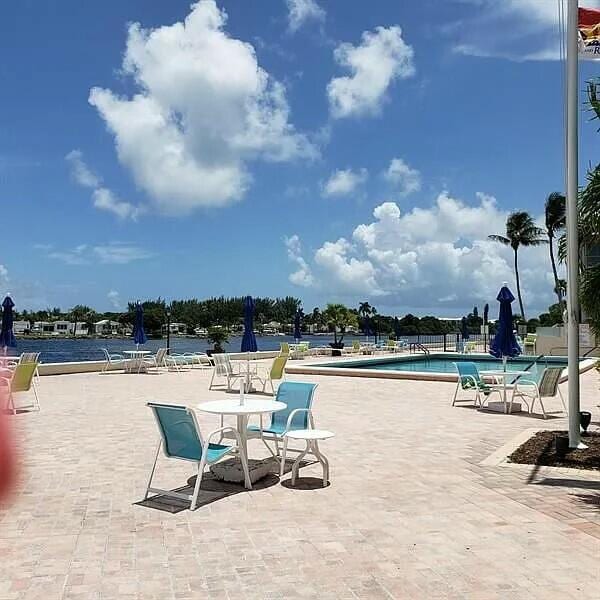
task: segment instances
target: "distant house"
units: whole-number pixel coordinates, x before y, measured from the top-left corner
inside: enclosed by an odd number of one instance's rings
[[[31,328],[32,333],[39,334],[45,334],[50,335],[54,333],[54,323],[42,321],[37,321],[39,322],[34,322],[32,329]]]
[[[120,331],[122,327],[120,323],[116,321],[113,321],[108,319],[104,319],[94,323],[95,334],[100,335],[117,335]]]
[[[74,324],[68,321],[64,321],[60,320],[61,321],[55,321],[51,324],[54,326],[54,330],[52,333],[56,335],[68,335],[72,334]]]
[[[266,323],[263,327],[263,333],[266,335],[271,335],[278,334],[280,331],[281,327],[281,323],[274,321],[273,321]]]
[[[25,334],[30,332],[31,328],[31,322],[24,320],[13,321],[13,330],[15,334]]]
[[[70,333],[75,335],[76,336],[84,335],[88,335],[89,331],[88,324],[83,322],[77,322],[76,326],[76,330],[74,331],[75,324],[72,324],[71,328],[70,329]]]
[[[185,335],[187,332],[187,325],[184,323],[180,323],[174,322],[176,323],[170,323],[170,325],[169,330],[171,334],[180,334]]]

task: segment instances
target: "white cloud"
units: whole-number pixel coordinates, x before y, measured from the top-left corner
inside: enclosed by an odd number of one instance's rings
[[[340,44],[334,51],[334,57],[337,63],[350,70],[351,75],[333,78],[328,84],[327,89],[331,114],[335,118],[354,116],[375,115],[380,112],[388,89],[394,80],[412,76],[415,72],[413,61],[413,49],[403,41],[401,28],[397,26],[387,27],[377,27],[373,32],[365,31],[362,35],[362,43],[357,46],[347,43]]]
[[[111,264],[126,264],[135,261],[151,258],[155,254],[143,248],[127,242],[110,242],[106,244],[93,246],[82,244],[70,249],[59,249],[47,248],[44,252],[48,258],[62,262],[68,265],[72,265],[76,266],[96,263]]]
[[[0,294],[5,294],[7,290],[9,283],[8,269],[2,264],[0,264]]]
[[[128,219],[137,220],[138,216],[143,213],[143,209],[128,202],[122,201],[110,190],[102,186],[102,180],[84,162],[82,152],[78,150],[74,150],[67,154],[65,158],[70,165],[73,178],[80,185],[87,188],[92,189],[92,196],[93,204],[96,208],[110,212],[114,214],[122,220]]]
[[[415,208],[403,214],[395,202],[386,202],[373,209],[373,221],[356,226],[350,237],[324,242],[310,261],[305,262],[312,275],[312,285],[316,287],[323,284],[355,302],[362,297],[379,297],[385,304],[412,309],[465,311],[475,304],[489,302],[492,307],[502,281],[508,281],[514,287],[511,249],[486,239],[488,234],[504,232],[507,213],[499,209],[494,197],[479,193],[475,204],[469,205],[444,192],[437,197],[434,204],[427,208]],[[533,316],[534,308],[541,311],[554,301],[547,247],[522,248],[520,260],[525,305],[531,309],[528,316]]]
[[[288,7],[288,24],[291,32],[295,32],[307,22],[311,20],[313,21],[322,22],[325,20],[326,14],[325,10],[314,0],[285,0]]]
[[[289,260],[295,264],[298,269],[289,275],[289,281],[294,284],[303,287],[311,287],[314,283],[314,279],[310,268],[302,255],[302,251],[301,242],[299,236],[295,234],[284,239]]]
[[[499,57],[518,61],[533,60],[559,60],[559,34],[558,25],[559,21],[558,4],[556,0],[505,0],[501,3],[494,0],[457,0],[461,3],[473,5],[469,15],[461,21],[453,24],[447,29],[454,38],[454,50],[461,54],[483,57]],[[588,0],[585,5],[589,8],[600,8],[600,0]]]
[[[109,301],[111,306],[116,310],[120,310],[122,306],[122,303],[120,295],[118,291],[114,290],[110,290],[107,294],[107,297]]]
[[[333,172],[323,186],[322,191],[322,195],[326,197],[337,196],[342,196],[351,194],[368,179],[368,173],[366,169],[362,168],[357,171],[351,169],[337,170]]]
[[[421,189],[421,177],[419,171],[410,167],[400,158],[393,158],[388,167],[383,173],[384,179],[393,185],[398,194],[402,196],[406,196]]]
[[[289,121],[289,110],[283,85],[275,80],[259,65],[252,45],[231,37],[224,31],[227,15],[218,8],[214,0],[202,0],[194,4],[183,22],[147,30],[136,24],[130,25],[122,69],[123,74],[132,78],[138,91],[129,99],[106,89],[92,88],[89,101],[95,106],[115,137],[116,149],[120,162],[130,170],[137,185],[148,193],[153,208],[164,214],[186,214],[199,207],[222,206],[240,199],[252,182],[246,163],[251,160],[286,161],[301,157],[314,157],[319,153],[305,135],[298,133]]]
[[[127,264],[132,262],[151,258],[154,254],[143,248],[131,244],[118,242],[113,242],[106,245],[94,246],[92,250],[94,254],[101,263],[110,264]]]

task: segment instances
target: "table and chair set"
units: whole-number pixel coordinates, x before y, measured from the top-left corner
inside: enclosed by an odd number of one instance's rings
[[[508,414],[521,411],[521,401],[526,405],[528,412],[532,415],[536,402],[539,402],[542,416],[545,420],[548,416],[543,400],[557,398],[561,401],[563,410],[566,414],[567,408],[560,387],[563,367],[545,367],[538,380],[534,379],[532,373],[526,370],[513,370],[497,369],[480,371],[474,362],[455,362],[458,375],[458,379],[452,402],[452,407],[460,402],[471,401],[481,409],[488,408],[495,410],[499,409]],[[490,400],[496,393],[499,401],[493,405]],[[473,396],[459,396],[463,392],[473,393]]]
[[[214,476],[223,481],[243,484],[247,490],[251,490],[254,483],[271,472],[274,460],[281,479],[284,475],[287,457],[291,451],[298,454],[292,466],[292,486],[296,483],[299,468],[307,455],[311,455],[321,464],[323,471],[322,486],[327,486],[329,479],[329,462],[319,448],[319,441],[328,439],[334,436],[332,432],[315,428],[312,406],[317,385],[311,383],[284,381],[278,387],[275,398],[251,398],[242,392],[234,398],[203,402],[197,405],[195,410],[187,406],[150,402],[146,404],[153,412],[160,436],[144,499],[154,494],[191,501],[191,510],[197,508],[198,498],[205,469],[208,465]],[[189,461],[195,464],[197,472],[193,493],[189,494],[158,488],[152,485],[161,449],[167,458]],[[248,440],[261,440],[269,451],[272,459],[256,461],[258,468],[251,469],[249,465]],[[195,411],[219,416],[222,425],[203,437]],[[290,448],[290,440],[304,442],[305,447],[301,449]],[[223,424],[226,417],[235,417],[235,426]],[[251,417],[258,418],[258,423],[250,424]],[[226,439],[234,440],[232,444],[223,444]],[[233,460],[221,461],[231,456]]]

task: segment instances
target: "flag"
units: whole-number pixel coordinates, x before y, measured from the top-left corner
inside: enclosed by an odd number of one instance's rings
[[[600,60],[600,10],[593,9],[579,8],[578,13],[579,52],[579,56],[584,59],[593,60]]]

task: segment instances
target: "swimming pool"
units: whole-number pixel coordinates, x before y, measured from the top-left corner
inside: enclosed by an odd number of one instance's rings
[[[503,369],[502,361],[485,354],[432,353],[426,357],[422,354],[414,355],[375,357],[345,359],[324,363],[294,364],[287,368],[285,372],[294,373],[405,379],[419,379],[445,381],[456,381],[457,377],[456,362],[474,362],[480,371]],[[521,356],[507,362],[507,371],[528,371],[527,379],[538,381],[544,369],[551,366],[567,367],[566,357],[549,357]],[[581,362],[580,373],[594,366],[594,361],[585,360]]]

